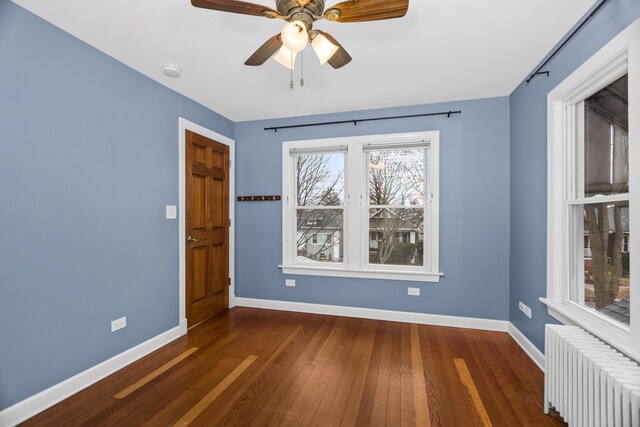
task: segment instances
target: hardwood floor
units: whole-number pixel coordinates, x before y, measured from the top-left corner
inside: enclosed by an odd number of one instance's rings
[[[161,426],[175,425],[204,426],[353,426],[528,426],[563,425],[561,419],[543,414],[543,374],[506,333],[490,332],[359,319],[241,308],[234,308],[190,330],[187,335],[27,421],[27,426],[133,426],[138,425]]]

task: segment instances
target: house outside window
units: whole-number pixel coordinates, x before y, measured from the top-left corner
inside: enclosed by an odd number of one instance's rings
[[[441,275],[438,269],[439,131],[406,134],[379,135],[318,140],[284,142],[283,148],[283,271],[287,274],[301,274],[375,278],[437,282]]]
[[[632,285],[639,266],[639,254],[629,250],[630,232],[640,226],[638,211],[632,201],[640,200],[640,179],[638,175],[640,152],[638,137],[640,133],[640,20],[618,36],[577,70],[549,94],[548,263],[547,298],[542,299],[549,308],[550,314],[565,323],[578,324],[636,359],[640,359],[640,320],[635,312],[640,313],[640,293]]]

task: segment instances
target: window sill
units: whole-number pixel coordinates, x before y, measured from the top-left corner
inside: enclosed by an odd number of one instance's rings
[[[284,274],[309,275],[314,276],[337,277],[342,277],[368,279],[395,280],[439,283],[440,278],[445,275],[442,273],[420,272],[410,272],[395,270],[363,270],[347,269],[335,267],[321,267],[299,266],[283,266],[279,266]]]
[[[629,329],[618,323],[606,317],[592,312],[573,302],[568,301],[558,302],[550,300],[546,298],[540,298],[540,301],[547,306],[549,315],[566,325],[580,326],[618,350],[635,360],[640,362],[640,353],[633,349],[631,345],[631,335]]]

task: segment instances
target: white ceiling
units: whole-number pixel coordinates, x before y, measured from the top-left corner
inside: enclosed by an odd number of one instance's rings
[[[318,21],[314,26],[333,35],[352,54],[353,61],[342,69],[334,70],[327,64],[321,68],[311,48],[305,50],[305,87],[289,88],[289,71],[272,60],[260,67],[247,67],[242,64],[264,41],[280,31],[284,21],[193,8],[188,0],[12,0],[23,7],[131,67],[234,121],[296,116],[354,110],[419,104],[509,95],[543,57],[593,4],[595,0],[411,0],[406,18],[366,23],[341,23]],[[177,63],[184,71],[181,79],[171,79],[162,75],[161,65],[165,63]],[[274,0],[252,0],[269,6],[274,7]],[[300,81],[298,69],[294,80]],[[329,0],[327,6],[338,2]]]

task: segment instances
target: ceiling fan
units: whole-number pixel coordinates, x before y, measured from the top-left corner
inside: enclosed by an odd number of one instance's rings
[[[272,37],[247,59],[244,65],[257,66],[264,64],[271,57],[290,70],[294,68],[296,54],[304,49],[310,42],[322,65],[327,62],[337,70],[349,63],[352,59],[348,52],[330,34],[313,28],[313,22],[322,19],[337,22],[357,22],[383,20],[402,17],[407,13],[409,0],[350,0],[335,4],[325,10],[325,0],[276,0],[276,10],[265,6],[238,0],[191,0],[192,5],[196,7],[227,12],[264,17],[271,19],[281,19],[288,22],[280,32]]]

